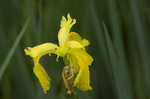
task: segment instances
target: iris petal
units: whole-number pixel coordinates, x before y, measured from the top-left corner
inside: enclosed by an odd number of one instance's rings
[[[45,70],[39,62],[39,58],[37,57],[35,58],[34,59],[34,66],[33,71],[36,76],[38,79],[42,87],[45,94],[47,93],[47,92],[50,88],[50,83],[51,79],[50,78]]]
[[[70,32],[68,39],[68,41],[73,41],[71,40],[79,42],[83,47],[84,47],[88,46],[90,43],[88,40],[84,39],[82,39],[82,38],[78,33],[74,32]]]
[[[84,91],[92,90],[92,87],[90,85],[90,75],[89,68],[87,67],[83,67],[85,68],[81,67],[79,72],[74,82],[74,86],[75,86],[81,90]]]
[[[71,40],[73,41],[70,41],[66,42],[65,47],[68,48],[84,48],[79,42],[75,41]]]
[[[32,48],[30,47],[24,49],[24,50],[26,54],[26,55],[30,55],[33,59],[34,64],[33,71],[36,76],[38,79],[42,87],[45,94],[47,93],[47,92],[50,88],[50,78],[45,70],[39,62],[40,58],[44,55],[48,54],[55,53],[55,52],[58,47],[58,46],[52,43],[46,43],[39,45]]]
[[[70,67],[71,66],[76,70],[78,70],[78,73],[74,81],[74,87],[80,88],[83,92],[84,91],[91,90],[92,89],[90,85],[90,77],[89,66],[92,64],[93,60],[93,59],[85,50],[81,49],[71,49],[68,53],[69,56],[67,57],[70,63]]]
[[[50,43],[46,43],[33,47],[28,47],[24,49],[26,55],[30,55],[32,57],[38,57],[36,56],[40,57],[47,54],[54,53],[55,51],[58,47],[56,44]]]
[[[64,16],[62,18],[60,27],[61,27],[58,33],[58,38],[60,47],[61,46],[63,46],[68,39],[69,33],[71,28],[76,22],[76,20],[71,18],[69,13],[67,16],[67,20]]]

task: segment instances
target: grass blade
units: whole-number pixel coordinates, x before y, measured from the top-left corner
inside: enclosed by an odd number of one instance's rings
[[[115,87],[114,88],[115,93],[116,91],[117,99],[133,99],[133,95],[132,90],[130,79],[127,69],[123,64],[122,66],[122,62],[121,59],[117,56],[116,51],[109,36],[109,34],[105,25],[104,23],[104,29],[106,40],[106,44],[108,49],[108,53],[110,58],[110,63],[111,61],[113,75]]]
[[[150,57],[148,46],[149,46],[145,29],[144,30],[144,25],[141,19],[141,16],[139,11],[141,11],[138,8],[138,2],[135,0],[129,0],[131,11],[133,18],[135,28],[137,41],[138,45],[139,51],[141,58],[140,57],[142,65],[141,65],[143,76],[144,74],[144,78],[145,88],[147,92],[146,93],[146,97],[149,99],[150,97],[150,80],[149,75],[150,75],[149,71],[150,67],[150,60],[149,62]],[[149,34],[148,32],[147,34]]]
[[[20,41],[24,34],[28,24],[29,20],[27,20],[27,21],[23,27],[21,31],[17,37],[13,45],[8,54],[6,58],[2,64],[0,70],[0,79],[1,79],[3,75],[6,70],[11,59],[14,54],[17,47]]]
[[[112,73],[111,69],[109,68],[110,64],[108,61],[109,57],[108,59],[107,49],[106,46],[104,42],[105,42],[105,36],[104,38],[103,28],[101,24],[102,17],[101,19],[100,15],[99,17],[97,11],[96,12],[95,2],[93,0],[89,0],[88,8],[89,7],[88,13],[89,19],[87,20],[91,20],[91,22],[90,29],[94,29],[91,31],[95,32],[90,36],[95,39],[91,39],[92,43],[92,45],[96,45],[95,49],[93,51],[97,52],[93,54],[95,57],[95,62],[96,60],[98,65],[99,64],[102,66],[99,66],[95,64],[94,63],[95,74],[93,75],[101,75],[100,78],[102,79],[95,79],[96,82],[95,83],[101,88],[95,88],[96,92],[95,94],[107,99],[112,98],[113,94],[107,95],[108,93],[112,93],[112,88],[110,88],[111,84],[112,83],[108,83],[112,80],[109,79],[109,75],[113,74]],[[101,92],[101,96],[100,94]],[[93,47],[94,49],[94,46]]]

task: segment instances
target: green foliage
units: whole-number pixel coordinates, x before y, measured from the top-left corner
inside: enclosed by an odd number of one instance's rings
[[[149,53],[150,48],[149,44],[150,40],[149,28],[150,20],[149,7],[150,2],[147,0],[4,0],[0,2],[0,61],[0,99],[84,99],[82,98],[89,99],[150,99],[150,60],[150,51]],[[90,67],[91,75],[91,84],[94,90],[86,92],[82,92],[75,88],[72,89],[73,93],[71,96],[67,96],[66,91],[61,75],[62,70],[64,63],[60,60],[61,64],[56,62],[56,56],[54,55],[51,57],[44,56],[40,61],[51,77],[52,78],[51,89],[46,95],[42,92],[42,88],[34,75],[32,71],[33,64],[32,59],[24,54],[24,48],[28,46],[34,46],[41,43],[50,42],[58,43],[57,38],[57,31],[58,33],[61,18],[63,15],[67,15],[68,11],[73,18],[77,19],[77,23],[72,30],[81,33],[81,35],[91,41],[91,44],[88,48],[88,52],[94,57],[94,61],[93,66]],[[29,17],[29,24],[25,24]]]

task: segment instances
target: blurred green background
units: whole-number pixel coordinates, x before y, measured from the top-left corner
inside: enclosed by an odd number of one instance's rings
[[[150,0],[1,0],[0,3],[0,99],[84,99],[150,99],[150,44],[149,46],[150,38],[150,11]],[[61,73],[63,66],[63,62],[61,59],[59,63],[56,62],[56,56],[54,55],[50,57],[44,56],[41,60],[41,62],[48,73],[52,79],[51,85],[51,89],[45,96],[37,79],[33,73],[32,70],[33,65],[32,60],[29,56],[25,56],[24,52],[24,48],[29,46],[33,46],[47,42],[51,42],[58,43],[57,37],[57,33],[59,29],[60,25],[60,21],[62,16],[66,16],[68,12],[70,13],[73,18],[77,19],[77,22],[72,29],[72,31],[76,31],[82,36],[90,40],[91,44],[88,48],[88,52],[92,55],[94,59],[93,66],[90,67],[91,77],[91,84],[94,90],[86,92],[82,92],[77,89],[73,90],[72,96],[67,96],[63,81],[61,77]]]

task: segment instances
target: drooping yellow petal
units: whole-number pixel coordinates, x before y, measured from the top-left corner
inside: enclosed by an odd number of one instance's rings
[[[33,59],[34,64],[33,71],[36,76],[38,79],[42,87],[45,94],[47,93],[47,92],[50,88],[50,79],[48,75],[44,69],[39,62],[39,59],[44,55],[48,54],[55,53],[55,52],[58,47],[58,46],[52,43],[45,43],[40,45],[30,48],[32,47],[25,48],[24,50],[26,55],[30,55]]]
[[[40,57],[47,54],[54,53],[55,51],[58,47],[56,44],[50,43],[45,43],[40,45],[30,48],[32,47],[28,47],[24,49],[26,55],[30,55],[32,57],[38,57],[36,56]]]
[[[34,60],[34,64],[33,71],[35,75],[38,79],[43,89],[43,93],[44,91],[45,95],[50,88],[50,80],[51,80],[47,73],[40,63],[39,62],[39,57],[36,57],[32,60]]]
[[[82,39],[82,38],[78,33],[74,32],[70,32],[68,39],[68,41],[73,41],[71,40],[76,41],[77,41],[84,47],[88,46],[90,43],[88,40],[84,39]]]
[[[92,89],[92,87],[90,85],[90,75],[89,68],[87,67],[80,67],[80,70],[76,78],[75,77],[74,86],[78,88],[79,88],[83,91],[93,90]]]
[[[93,59],[85,50],[81,49],[71,49],[68,53],[67,59],[68,59],[70,63],[69,65],[71,66],[76,70],[78,70],[77,78],[76,76],[74,83],[74,86],[79,88],[84,91],[90,90],[92,89],[90,85],[90,78],[89,67],[93,61]]]
[[[71,28],[76,22],[76,20],[71,18],[69,13],[67,16],[67,20],[64,16],[62,18],[60,27],[61,27],[58,33],[58,38],[60,47],[61,46],[63,46],[68,39],[69,33]]]

